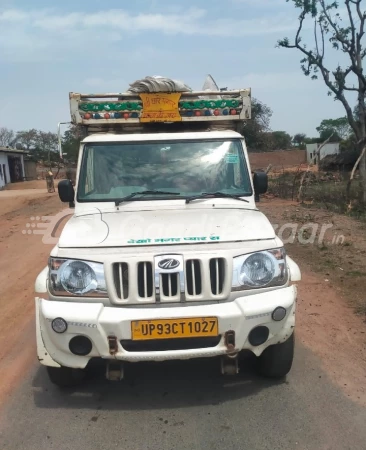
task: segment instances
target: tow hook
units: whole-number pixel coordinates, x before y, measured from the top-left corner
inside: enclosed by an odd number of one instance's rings
[[[109,350],[110,355],[114,356],[118,351],[118,344],[116,336],[108,336],[108,340]]]
[[[106,376],[107,380],[112,381],[120,381],[123,379],[124,375],[124,367],[122,362],[115,361],[113,360],[114,361],[109,361],[107,362],[106,371]]]
[[[122,362],[114,360],[107,361],[106,372],[106,378],[110,381],[119,381],[123,379],[124,375],[124,367]],[[118,351],[118,342],[116,336],[111,335],[107,338],[108,340],[109,352],[111,356],[115,356]]]
[[[235,331],[231,330],[225,333],[225,345],[227,348],[227,353],[229,354],[236,353],[235,350]]]
[[[226,332],[224,336],[225,340],[225,345],[227,349],[227,354],[221,357],[221,373],[224,375],[235,375],[239,373],[238,360],[238,352],[235,347],[235,331],[231,330]]]

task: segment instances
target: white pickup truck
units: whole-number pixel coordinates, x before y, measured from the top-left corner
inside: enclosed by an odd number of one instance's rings
[[[249,88],[235,91],[211,92],[158,92],[86,95],[70,93],[71,121],[85,130],[87,137],[81,142],[75,186],[69,179],[61,181],[58,187],[60,199],[74,207],[74,215],[65,226],[58,243],[51,253],[48,265],[37,278],[35,288],[37,350],[39,361],[47,367],[50,380],[61,387],[81,382],[90,359],[105,359],[107,379],[123,379],[124,363],[212,357],[221,357],[222,373],[238,373],[238,356],[245,350],[256,355],[259,374],[271,377],[284,377],[291,368],[294,351],[295,310],[297,293],[295,282],[301,279],[299,268],[287,255],[271,224],[255,203],[267,188],[267,175],[262,172],[252,174],[244,137],[236,131],[251,115],[251,94]]]

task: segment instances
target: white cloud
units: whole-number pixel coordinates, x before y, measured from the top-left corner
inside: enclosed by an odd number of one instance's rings
[[[0,22],[7,23],[11,23],[25,21],[27,17],[27,14],[23,11],[14,9],[10,9],[4,11],[0,13]]]
[[[30,63],[77,59],[81,52],[86,56],[102,55],[105,59],[118,54],[129,52],[129,59],[136,59],[136,51],[125,44],[126,36],[132,40],[139,35],[149,33],[155,37],[170,35],[196,36],[225,38],[256,37],[277,33],[276,38],[286,34],[290,34],[296,25],[290,17],[282,14],[249,19],[247,15],[244,17],[221,19],[219,15],[213,19],[211,13],[201,8],[171,9],[162,13],[151,12],[133,13],[123,9],[106,9],[96,12],[71,12],[63,14],[54,9],[34,9],[26,10],[14,9],[0,9],[0,58],[3,62]],[[159,48],[170,47],[169,39],[162,39]],[[147,49],[141,56],[145,58],[150,56]],[[145,48],[151,43],[147,37]]]
[[[122,9],[103,10],[96,13],[71,13],[62,15],[48,10],[32,10],[28,12],[14,9],[3,11],[0,15],[0,23],[4,26],[16,23],[35,30],[44,30],[51,33],[66,33],[72,31],[89,31],[98,27],[105,27],[106,34],[112,30],[136,32],[149,31],[154,31],[167,34],[203,35],[208,36],[231,37],[254,35],[282,32],[294,29],[294,24],[290,17],[282,14],[267,18],[247,19],[220,19],[214,20],[208,19],[205,10],[198,8],[190,8],[184,12],[178,13],[143,13],[134,15]]]

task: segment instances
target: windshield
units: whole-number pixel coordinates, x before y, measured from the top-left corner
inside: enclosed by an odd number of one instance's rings
[[[167,191],[171,195],[152,195],[136,196],[132,200],[155,200],[165,198],[183,198],[209,192],[221,192],[241,196],[251,196],[252,190],[249,175],[240,140],[200,140],[198,141],[187,141],[101,144],[87,144],[84,149],[79,181],[78,196],[78,202],[97,201],[115,201],[136,192],[150,190]],[[175,197],[172,193],[178,193]]]

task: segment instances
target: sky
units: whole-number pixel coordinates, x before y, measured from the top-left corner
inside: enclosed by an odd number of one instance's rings
[[[109,0],[64,0],[60,2],[45,0],[0,0],[0,126],[18,130],[34,128],[49,131],[57,131],[57,122],[70,121],[68,92],[124,92],[130,83],[147,75],[160,75],[184,81],[193,89],[201,89],[207,74],[211,74],[219,86],[234,89],[251,87],[253,96],[269,106],[273,111],[270,127],[274,130],[283,130],[293,134],[302,132],[310,136],[317,136],[316,128],[323,119],[345,116],[342,106],[327,95],[327,89],[322,81],[313,81],[303,75],[300,68],[301,55],[298,51],[276,48],[277,41],[286,36],[293,37],[296,31],[298,10],[284,0]],[[335,67],[340,56],[331,53],[328,64]],[[312,31],[310,26],[305,32],[311,44]]]

